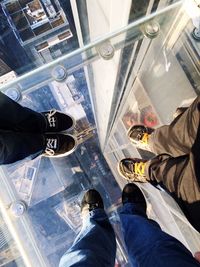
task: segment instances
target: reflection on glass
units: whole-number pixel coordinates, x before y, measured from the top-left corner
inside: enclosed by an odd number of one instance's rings
[[[16,243],[13,239],[13,238],[2,216],[2,214],[0,214],[0,266],[25,266],[22,259]]]
[[[135,125],[140,124],[144,125],[148,127],[155,128],[159,125],[159,119],[157,114],[156,113],[154,108],[151,103],[149,98],[141,84],[142,83],[136,82],[135,85],[134,90],[130,96],[129,96],[131,100],[128,109],[125,113],[122,118],[122,120],[126,129],[128,130],[131,126]],[[135,104],[131,106],[131,102]]]

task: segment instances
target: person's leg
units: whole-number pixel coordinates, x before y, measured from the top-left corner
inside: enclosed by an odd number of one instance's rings
[[[84,203],[85,207],[84,211],[82,210],[83,225],[81,231],[75,240],[72,246],[62,257],[60,261],[59,267],[95,267],[114,267],[115,262],[116,246],[115,236],[114,231],[104,210],[102,204],[95,200],[93,203],[89,202],[87,198],[87,203]]]
[[[163,126],[155,130],[150,136],[149,141],[148,139],[150,150],[157,155],[159,154],[166,153],[171,155],[175,157],[189,153],[195,141],[199,125],[200,119],[200,96],[198,96],[190,106],[190,107],[173,120],[171,124]]]
[[[46,146],[45,139],[44,135],[40,134],[18,133],[4,131],[0,131],[0,164],[8,164],[13,163],[19,160],[21,160],[31,155],[36,154],[41,154],[44,150]]]
[[[191,152],[189,155],[181,156],[175,158],[165,154],[160,155],[147,162],[145,169],[147,178],[151,181],[155,181],[164,185],[164,186],[171,194],[178,203],[189,221],[196,230],[200,232],[200,195],[199,176],[195,170],[195,161],[194,156]]]
[[[74,136],[67,134],[59,134],[61,133],[50,134],[22,133],[17,132],[3,131],[0,130],[0,164],[9,164],[25,158],[32,155],[35,157],[41,154],[44,156],[57,158],[67,156],[73,152],[74,152],[78,144],[76,139]]]
[[[22,106],[5,95],[0,92],[0,130],[8,130],[18,132],[38,133],[53,132],[58,132],[68,130],[72,128],[75,124],[75,120],[69,115],[65,114],[53,109],[49,111],[40,113],[32,110],[28,108]]]
[[[200,232],[200,179],[199,168],[200,156],[196,155],[200,150],[200,143],[195,149],[196,153],[194,153],[193,148],[190,154],[174,158],[167,154],[162,154],[157,156],[149,161],[140,159],[130,158],[126,158],[120,161],[118,165],[118,170],[120,175],[130,182],[149,182],[155,185],[161,183],[171,194],[178,203],[189,221],[193,226],[196,230]]]
[[[162,267],[190,267],[194,266],[195,267],[200,266],[189,251],[177,240],[173,237],[169,235],[162,231],[159,225],[154,221],[147,218],[146,214],[146,210],[142,204],[145,200],[141,198],[141,192],[137,186],[131,183],[132,188],[129,188],[131,184],[127,184],[123,191],[129,189],[129,195],[133,194],[129,200],[128,196],[123,206],[122,210],[120,214],[122,229],[124,235],[124,239],[127,249],[130,261],[133,266],[140,266],[147,267],[151,266]],[[122,202],[123,200],[123,194],[122,196]]]
[[[200,161],[200,129],[199,127],[196,137],[195,141],[193,145],[189,154],[177,157],[172,157],[168,155],[164,154],[159,155],[151,160],[147,162],[145,167],[147,179],[152,181],[161,182],[173,196],[178,202],[186,216],[192,225],[200,232],[200,171],[199,167]]]
[[[46,124],[45,117],[40,113],[34,111],[28,108],[24,107],[17,103],[1,92],[0,93],[0,126],[1,130],[6,130],[24,132],[40,133],[44,132],[46,128]]]
[[[139,148],[151,151],[156,155],[165,153],[169,154],[174,157],[175,157],[189,153],[191,148],[195,141],[199,125],[200,115],[200,97],[199,95],[189,107],[184,109],[184,111],[177,116],[171,123],[170,125],[165,125],[160,127],[156,129],[149,128],[143,125],[135,125],[130,128],[127,134],[132,144]]]
[[[175,199],[178,203],[189,221],[195,228],[196,230],[200,232],[200,170],[199,166],[200,162],[200,129],[199,127],[196,137],[195,141],[193,145],[190,150],[189,154],[177,157],[173,157],[167,154],[161,154],[148,161],[140,159],[126,158],[120,161],[118,165],[118,170],[121,176],[130,181],[135,182],[143,182],[162,183]]]

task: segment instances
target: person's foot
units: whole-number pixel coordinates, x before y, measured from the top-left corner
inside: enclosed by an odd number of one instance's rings
[[[155,130],[152,128],[146,127],[143,125],[134,125],[128,130],[127,134],[132,144],[133,144],[138,147],[142,149],[149,150],[150,150],[149,144],[148,143],[150,134]]]
[[[99,208],[104,209],[103,199],[102,198],[98,191],[97,191],[94,189],[89,189],[84,195],[84,196],[81,203],[81,211],[82,213],[86,211],[92,211]]]
[[[69,130],[73,128],[75,124],[75,122],[74,118],[69,115],[62,113],[54,109],[53,109],[46,112],[42,112],[43,116],[44,115],[46,123],[46,127],[45,132],[59,132]]]
[[[126,159],[122,159],[118,164],[118,171],[121,176],[129,181],[138,182],[148,182],[147,178],[145,174],[145,166],[147,161],[142,159],[132,158],[124,158]]]
[[[142,192],[139,187],[135,184],[131,183],[127,184],[126,184],[122,192],[122,201],[123,205],[127,203],[140,204],[140,205],[146,214],[146,210],[147,206],[145,198]]]
[[[76,149],[77,145],[77,140],[72,135],[66,134],[55,134],[51,133],[53,134],[45,134],[45,138],[46,146],[43,156],[50,157],[62,157],[66,156],[70,154]]]

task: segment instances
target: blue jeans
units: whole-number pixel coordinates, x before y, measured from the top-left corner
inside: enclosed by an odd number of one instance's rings
[[[114,231],[104,210],[102,209],[97,209],[84,216],[82,229],[81,231],[75,240],[73,245],[62,257],[60,261],[59,267],[75,266],[82,267],[101,267],[114,266],[115,260],[116,248],[116,244]]]
[[[124,206],[120,215],[121,219],[122,226],[122,230],[124,235],[124,240],[128,251],[129,259],[133,267],[139,266],[146,267],[186,267],[200,267],[200,265],[193,257],[189,250],[187,250],[185,246],[173,237],[162,231],[159,225],[154,221],[147,218],[146,214],[142,211],[138,205],[128,203],[124,205]]]
[[[135,267],[139,266],[144,267],[200,267],[200,264],[194,259],[192,255],[178,240],[162,231],[159,225],[154,221],[147,218],[145,213],[135,204],[128,203],[124,205],[120,214],[124,239],[127,249],[130,261],[132,266]],[[82,229],[71,248],[62,256],[59,267],[72,267],[76,266],[83,267],[113,267],[115,261],[116,245],[114,232],[110,223],[103,209],[96,209],[85,218],[84,220]]]

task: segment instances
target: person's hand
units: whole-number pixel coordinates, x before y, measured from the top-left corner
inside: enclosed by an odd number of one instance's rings
[[[196,252],[195,251],[194,257],[200,264],[200,251]]]

